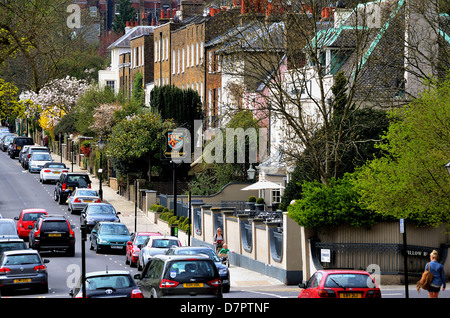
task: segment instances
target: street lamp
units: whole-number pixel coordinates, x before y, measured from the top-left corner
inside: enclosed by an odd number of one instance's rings
[[[103,169],[101,168],[102,166],[102,153],[105,145],[105,141],[103,141],[102,136],[97,143],[97,144],[100,154],[100,160],[98,172],[99,176],[99,195],[101,200],[103,200],[102,181],[102,175]]]
[[[450,162],[445,165],[445,166],[449,174],[450,174]]]
[[[255,175],[256,171],[252,166],[252,164],[250,164],[250,168],[247,170],[247,174],[248,180],[254,180]]]

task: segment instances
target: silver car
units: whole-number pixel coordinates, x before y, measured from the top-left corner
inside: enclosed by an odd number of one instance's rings
[[[97,191],[89,188],[76,188],[70,195],[68,198],[68,211],[74,212],[83,210],[88,204],[93,203],[100,203],[101,200]]]
[[[0,284],[2,295],[6,289],[12,289],[35,288],[42,293],[48,293],[48,275],[47,268],[45,264],[50,262],[49,260],[41,258],[38,251],[29,249],[30,250],[23,250],[5,251],[0,258],[0,267],[2,270],[0,273]]]
[[[147,263],[153,256],[165,254],[167,250],[173,246],[181,247],[181,241],[175,236],[150,236],[142,246],[139,253],[139,258],[137,266],[140,272],[145,267]]]
[[[40,171],[40,175],[39,180],[41,183],[45,183],[51,181],[56,182],[60,177],[61,173],[65,172],[69,172],[68,168],[66,167],[65,163],[51,162],[46,162]]]
[[[53,158],[51,157],[50,153],[42,152],[35,152],[33,153],[32,153],[31,157],[28,163],[28,169],[30,173],[35,172],[40,172],[41,168],[48,162],[52,162]]]

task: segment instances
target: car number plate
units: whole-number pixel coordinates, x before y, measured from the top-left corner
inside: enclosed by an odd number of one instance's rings
[[[361,294],[359,293],[340,293],[340,298],[361,298]]]
[[[203,283],[184,283],[183,286],[185,288],[199,288],[203,287]]]
[[[83,200],[83,202],[85,202],[90,203],[94,201],[90,200]]]
[[[17,150],[21,150],[23,148],[21,146],[17,146]]]
[[[111,248],[114,249],[122,249],[123,247],[124,246],[116,245],[112,245]]]
[[[14,283],[27,283],[31,282],[31,279],[29,278],[25,279],[14,279]]]
[[[48,236],[51,237],[61,237],[61,233],[49,233]]]
[[[60,171],[53,171],[53,174],[60,174]]]

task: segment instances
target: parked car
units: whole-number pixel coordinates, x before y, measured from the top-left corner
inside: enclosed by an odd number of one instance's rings
[[[24,209],[20,212],[19,216],[14,218],[17,222],[17,228],[18,236],[24,240],[28,240],[30,232],[38,218],[44,215],[48,215],[46,209],[32,208],[30,209]]]
[[[87,233],[90,233],[93,227],[99,222],[121,222],[118,216],[122,213],[116,211],[113,205],[106,203],[90,203],[81,211],[80,224],[85,224],[87,228]]]
[[[3,252],[13,250],[23,250],[27,249],[27,246],[23,239],[17,238],[9,238],[5,239],[0,239],[0,257]]]
[[[12,149],[9,154],[10,156],[10,158],[15,159],[13,158],[17,157],[20,151],[24,145],[34,145],[34,141],[33,140],[31,137],[17,136],[16,136],[12,142]]]
[[[26,155],[26,153],[31,146],[32,145],[25,145],[20,151],[18,157],[19,164],[20,162],[23,168],[23,160]]]
[[[68,172],[66,173],[62,173],[56,183],[54,191],[54,200],[59,202],[59,204],[64,204],[69,196],[75,188],[79,187],[82,188],[90,188],[91,182],[88,173],[78,173]]]
[[[75,288],[70,290],[69,294],[72,298],[143,298],[143,295],[129,272],[122,270],[110,270],[106,271],[101,271],[86,273],[86,296],[83,297],[82,282],[82,278],[79,279]]]
[[[45,163],[40,172],[40,176],[39,178],[41,183],[46,183],[50,181],[54,181],[56,182],[60,177],[61,173],[68,172],[69,172],[68,168],[66,167],[65,163],[52,162],[49,162]]]
[[[12,142],[16,136],[17,135],[6,135],[2,140],[2,151],[5,152],[7,151],[8,147]]]
[[[101,201],[99,194],[96,190],[88,188],[76,188],[70,195],[68,198],[68,211],[74,212],[79,211],[81,212],[88,204],[93,203],[100,203]]]
[[[13,219],[1,218],[0,221],[0,238],[19,238],[15,222]]]
[[[156,255],[162,254],[166,253],[167,249],[173,246],[181,246],[181,243],[178,237],[172,236],[150,236],[144,243],[139,253],[138,264],[138,270],[142,270],[145,266],[149,260],[151,258]]]
[[[162,236],[162,234],[158,232],[135,232],[137,233],[132,233],[131,236],[130,241],[127,242],[126,251],[126,260],[125,262],[128,266],[128,264],[132,267],[136,267],[139,259],[139,255],[140,249],[148,237],[153,236]]]
[[[368,272],[361,270],[343,270],[332,269],[328,270],[320,270],[314,273],[306,283],[298,284],[302,289],[297,298],[381,298],[381,292],[375,280]]]
[[[45,250],[50,251],[60,251],[62,250],[66,252],[68,256],[75,256],[75,234],[73,231],[74,228],[64,216],[54,216],[49,215],[40,217],[36,222],[35,225],[29,234],[29,247],[41,251]]]
[[[21,164],[24,169],[29,169],[29,163],[31,159],[31,156],[36,152],[46,153],[50,154],[49,149],[45,147],[35,146],[31,145],[27,145],[23,148],[27,147],[25,152],[22,155],[23,159],[21,160]],[[20,152],[19,154],[19,159],[20,157]]]
[[[30,173],[36,172],[40,172],[41,168],[43,167],[45,163],[54,161],[53,160],[53,159],[50,154],[51,153],[47,153],[33,152],[28,163],[28,169]]]
[[[209,257],[202,255],[189,256],[183,255],[155,255],[140,274],[135,274],[134,277],[137,281],[137,285],[142,292],[145,298],[174,297],[187,297],[191,296],[197,298],[201,297],[222,298],[222,286],[219,274],[214,263]]]
[[[130,234],[125,224],[116,222],[100,222],[95,225],[90,234],[90,249],[94,250],[98,253],[103,250],[118,251],[125,254],[126,248],[126,244],[130,239]]]
[[[194,255],[203,254],[209,257],[215,264],[219,273],[222,282],[223,292],[228,293],[230,289],[230,273],[228,267],[222,263],[216,252],[211,248],[202,246],[198,246],[194,247],[190,246],[188,247],[171,247],[166,251],[166,255]]]
[[[41,293],[48,293],[48,275],[47,268],[45,264],[49,263],[49,259],[42,259],[38,252],[34,250],[15,250],[13,251],[7,251],[3,253],[0,259],[0,283],[2,295],[7,290],[29,288],[35,288]]]

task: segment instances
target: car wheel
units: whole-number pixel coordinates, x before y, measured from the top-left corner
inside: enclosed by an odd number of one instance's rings
[[[158,296],[156,290],[153,288],[151,292],[151,298],[158,298]]]
[[[76,248],[72,247],[68,249],[67,252],[67,256],[72,257],[76,256],[75,255],[75,249]]]
[[[128,257],[127,253],[125,259],[126,257],[125,262],[126,265],[130,265],[131,262],[130,261],[128,258]]]
[[[138,261],[137,266],[138,271],[142,271],[143,270],[143,266],[142,268],[140,261]]]
[[[55,189],[54,194],[54,201],[57,201],[58,199],[58,197]]]
[[[58,202],[61,206],[62,205],[66,202],[64,202],[62,197],[60,194],[58,197]]]

